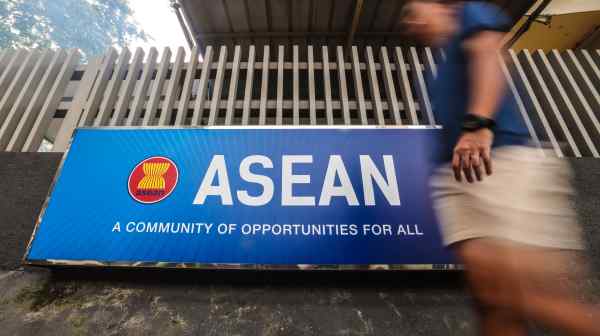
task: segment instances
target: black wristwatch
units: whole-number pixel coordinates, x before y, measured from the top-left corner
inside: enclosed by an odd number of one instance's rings
[[[496,124],[494,120],[472,114],[466,114],[463,119],[462,126],[462,130],[466,132],[473,132],[485,128],[489,129],[493,131]]]

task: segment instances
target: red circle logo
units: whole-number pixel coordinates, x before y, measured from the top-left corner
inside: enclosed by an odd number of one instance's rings
[[[178,169],[173,161],[165,157],[152,157],[144,160],[137,164],[130,174],[128,181],[128,191],[132,198],[139,202],[147,204],[159,202],[169,196],[174,189],[178,181]]]

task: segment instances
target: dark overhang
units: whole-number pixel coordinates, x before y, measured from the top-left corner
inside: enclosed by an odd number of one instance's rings
[[[206,45],[239,45],[246,46],[252,44],[259,46],[266,45],[345,45],[404,45],[411,43],[403,33],[398,18],[405,0],[172,0],[180,10],[184,28],[188,31],[191,38],[201,48]],[[510,0],[491,0],[511,16],[515,23],[535,1],[531,0],[514,1]]]

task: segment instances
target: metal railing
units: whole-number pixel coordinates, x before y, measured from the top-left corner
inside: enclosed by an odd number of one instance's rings
[[[183,48],[177,48],[174,57],[168,47],[160,53],[153,47],[146,54],[142,49],[117,51],[113,49],[81,65],[78,52],[73,50],[43,51],[0,51],[0,151],[37,151],[44,139],[53,143],[53,151],[64,152],[74,128],[81,126],[289,125],[435,125],[435,119],[425,80],[427,74],[437,76],[437,63],[444,60],[443,51],[426,48],[352,48],[348,54],[342,46],[332,50],[327,47],[287,48],[280,46],[274,50],[268,46],[261,47],[259,60],[256,47],[215,48],[208,46],[202,58],[195,48],[187,58]],[[518,55],[509,50],[509,61],[502,65],[511,90],[535,141],[548,141],[558,156],[598,157],[600,148],[600,51],[573,50],[544,52],[523,50]]]

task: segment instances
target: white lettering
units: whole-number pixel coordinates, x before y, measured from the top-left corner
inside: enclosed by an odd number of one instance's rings
[[[170,223],[166,223],[160,222],[159,227],[159,232],[164,233],[168,233],[169,231]]]
[[[413,225],[415,226],[415,230],[417,235],[423,235],[423,232],[419,231],[419,229],[418,225]]]
[[[398,228],[397,235],[405,235],[407,234],[405,230],[403,225],[399,225]]]
[[[293,184],[306,184],[310,183],[310,175],[293,175],[293,163],[312,163],[313,159],[311,155],[282,155],[282,189],[281,198],[282,206],[315,206],[315,196],[293,196]]]
[[[265,168],[273,168],[273,163],[268,157],[260,155],[253,155],[247,157],[240,163],[239,172],[242,179],[248,182],[260,184],[262,186],[263,190],[262,194],[258,196],[250,196],[247,190],[241,190],[237,191],[238,200],[243,204],[250,206],[262,206],[270,202],[274,193],[274,185],[272,179],[266,176],[255,174],[250,171],[250,166],[255,163],[259,164]]]
[[[326,206],[330,205],[331,199],[332,197],[337,196],[345,197],[349,206],[357,206],[359,205],[357,197],[349,177],[343,161],[341,155],[331,155],[329,161],[323,185],[319,202],[319,206]],[[338,175],[340,182],[340,186],[335,186],[335,179]]]
[[[308,186],[301,187],[293,185],[302,184],[306,185],[311,183],[311,173],[294,174],[294,166],[313,163],[313,155],[282,155],[281,160],[281,206],[315,206],[318,198],[318,206],[330,206],[334,197],[343,197],[349,206],[359,206],[360,203],[354,186],[341,155],[330,155],[322,186],[319,195],[307,195]],[[245,205],[255,207],[267,205],[273,200],[276,186],[272,177],[252,172],[252,165],[259,165],[263,168],[270,169],[274,168],[274,163],[269,157],[262,155],[250,155],[241,161],[239,167],[239,176],[242,181],[259,185],[263,191],[258,191],[258,187],[246,189],[238,189],[230,185],[226,161],[224,155],[214,155],[203,177],[193,201],[195,205],[204,205],[209,195],[219,197],[222,205],[233,205],[232,190],[239,202]],[[376,206],[376,188],[391,206],[397,206],[401,204],[396,172],[392,155],[382,155],[383,167],[378,167],[369,155],[359,155],[362,182],[364,206]],[[175,229],[186,232],[190,230],[187,226]],[[296,186],[296,194],[293,193]]]
[[[223,205],[231,205],[233,204],[225,160],[224,155],[214,155],[212,160],[206,172],[193,203],[194,204],[203,204],[208,196],[219,196]],[[212,184],[214,180],[216,174],[219,183],[216,186]]]
[[[369,155],[360,155],[360,162],[364,195],[364,201],[367,206],[375,206],[375,198],[373,184],[373,180],[374,180],[385,197],[388,200],[389,204],[395,206],[400,205],[400,198],[394,165],[393,158],[391,155],[383,155],[384,167],[386,178],[384,179],[381,173],[377,168]]]

